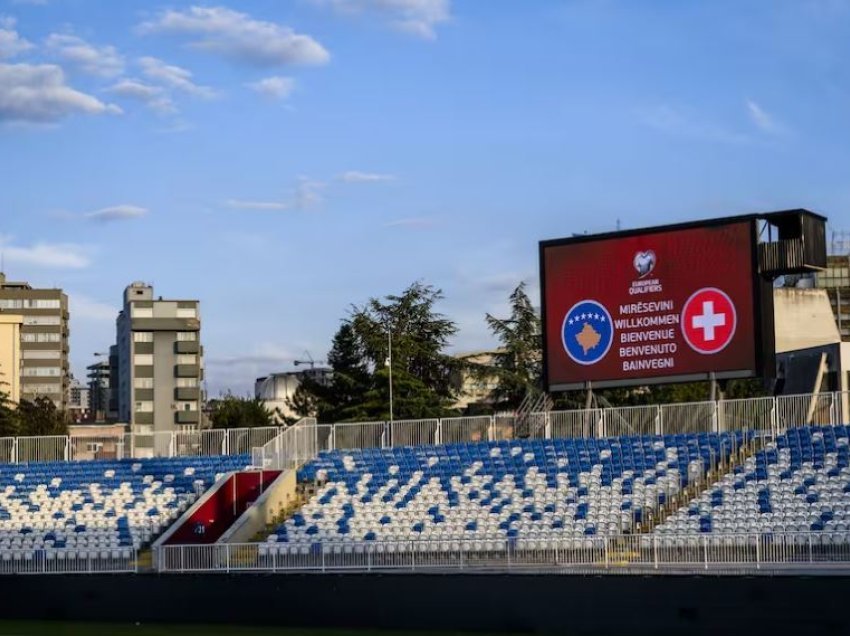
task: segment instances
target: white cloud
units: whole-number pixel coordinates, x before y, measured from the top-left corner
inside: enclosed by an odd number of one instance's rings
[[[143,103],[152,110],[160,114],[172,114],[178,111],[177,109],[165,90],[158,86],[149,85],[134,79],[123,79],[106,90],[114,94],[128,99],[132,99]]]
[[[322,191],[328,186],[327,182],[302,176],[298,178],[296,184],[289,197],[282,200],[261,199],[240,199],[234,198],[223,201],[222,206],[234,209],[275,211],[286,210],[304,210],[320,204],[323,200]]]
[[[310,36],[296,33],[290,28],[276,23],[257,20],[246,14],[223,7],[206,7],[194,6],[184,10],[164,10],[154,19],[140,25],[139,30],[143,33],[161,33],[186,35],[194,38],[191,43],[192,47],[218,54],[234,61],[261,66],[273,66],[291,64],[325,64],[330,58],[328,51],[318,42]]]
[[[83,214],[85,219],[102,223],[140,218],[148,214],[148,209],[138,206],[127,204],[119,204],[121,205],[110,206]]]
[[[748,114],[755,126],[765,133],[774,134],[779,134],[784,132],[784,127],[780,124],[757,103],[750,99],[746,99],[746,106]]]
[[[751,139],[746,135],[726,128],[713,122],[705,121],[667,105],[662,105],[641,115],[644,124],[650,127],[670,135],[702,141],[736,144],[747,143]]]
[[[33,44],[19,35],[15,28],[16,24],[16,19],[8,16],[0,16],[0,59],[13,57],[34,48]]]
[[[391,181],[395,179],[395,176],[390,174],[372,173],[357,171],[348,171],[339,175],[338,178],[343,181],[349,183],[379,182],[386,181]]]
[[[112,104],[105,104],[95,97],[73,89],[65,83],[65,77],[61,68],[55,65],[43,64],[38,65],[24,64],[0,64],[0,120],[39,122],[43,123],[56,121],[74,113],[97,115],[108,113],[117,114],[122,112],[120,108]]]
[[[392,228],[397,227],[413,229],[428,229],[434,226],[435,222],[433,219],[425,217],[412,217],[408,218],[399,219],[386,223],[384,226]]]
[[[436,35],[436,27],[451,19],[451,0],[313,0],[314,4],[330,7],[339,13],[348,14],[369,14],[374,15],[388,22],[392,27],[425,39],[434,39]]]
[[[101,322],[114,322],[118,314],[118,309],[108,304],[93,299],[85,295],[68,291],[69,305],[69,312],[74,320],[83,320]]]
[[[149,78],[177,90],[203,98],[210,98],[215,96],[215,92],[212,88],[195,84],[192,80],[192,73],[186,69],[174,65],[170,65],[157,58],[146,56],[138,60],[143,73]]]
[[[305,209],[316,205],[322,202],[323,198],[321,192],[327,185],[325,182],[304,177],[299,177],[295,190],[294,201],[295,206],[300,209]]]
[[[68,243],[50,243],[40,242],[27,246],[14,244],[11,237],[0,235],[0,251],[2,251],[3,259],[8,263],[46,268],[71,269],[80,269],[88,267],[91,262],[86,248],[78,244]]]
[[[277,76],[272,76],[247,84],[249,88],[266,97],[283,100],[288,98],[292,93],[295,87],[295,81],[293,78]]]
[[[51,33],[45,41],[47,49],[62,59],[77,67],[84,72],[93,75],[105,77],[114,77],[120,75],[124,72],[124,59],[114,46],[105,45],[101,46],[92,45],[76,35]]]
[[[289,203],[281,201],[264,201],[252,200],[230,199],[223,203],[227,207],[235,209],[256,210],[284,210],[289,209],[293,206]]]

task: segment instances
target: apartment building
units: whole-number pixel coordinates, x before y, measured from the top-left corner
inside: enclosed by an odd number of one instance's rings
[[[0,311],[0,392],[5,393],[8,400],[16,404],[20,399],[20,386],[21,346],[20,329],[23,317],[17,314]]]
[[[69,332],[68,298],[61,289],[37,289],[25,282],[7,282],[5,274],[0,273],[0,311],[22,315],[20,330],[21,347],[20,354],[20,398],[30,400],[41,396],[50,398],[60,410],[65,410],[68,398],[69,380],[68,342]]]
[[[179,430],[192,430],[200,425],[202,397],[201,383],[203,379],[203,352],[200,341],[200,327],[199,302],[195,300],[166,300],[154,297],[153,286],[135,281],[124,290],[123,308],[117,319],[117,335],[115,349],[115,369],[117,373],[117,401],[119,420],[130,425],[132,431],[141,434]]]

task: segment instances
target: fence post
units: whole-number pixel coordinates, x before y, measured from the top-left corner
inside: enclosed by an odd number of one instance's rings
[[[664,410],[661,405],[657,405],[656,408],[657,411],[656,420],[655,434],[660,436],[664,434],[664,418],[663,416]]]
[[[223,436],[221,446],[221,456],[225,456],[229,455],[228,443],[229,441],[229,429],[225,429],[223,432]]]
[[[435,437],[434,444],[439,446],[442,442],[442,418],[437,420],[437,425],[435,433]]]
[[[231,560],[231,544],[225,544],[226,550],[226,572],[228,573],[230,572]]]
[[[11,463],[18,463],[18,437],[13,438],[12,450],[10,459]]]
[[[70,437],[66,435],[67,436],[63,436],[65,444],[64,449],[64,461],[68,462],[69,461],[70,451]]]
[[[707,537],[703,535],[703,540],[704,562],[704,569],[708,570],[708,558]]]
[[[812,536],[810,532],[808,535],[808,541],[809,563],[813,563]]]
[[[603,544],[604,548],[604,565],[605,569],[609,569],[609,556],[608,541],[609,540],[605,539]]]
[[[653,555],[654,569],[658,569],[659,565],[658,556],[657,535],[652,535],[653,549]]]
[[[171,431],[170,435],[169,444],[169,457],[175,457],[175,433]]]
[[[772,399],[772,404],[770,413],[770,417],[771,433],[775,437],[779,434],[778,427],[778,417],[777,413],[778,409],[778,397],[774,396]]]
[[[321,548],[321,570],[324,574],[326,566],[325,561],[325,553],[324,546],[322,543]]]
[[[760,569],[761,560],[760,547],[761,540],[759,534],[756,537],[756,569]]]
[[[495,415],[490,415],[490,421],[488,425],[488,441],[492,442],[495,441]]]

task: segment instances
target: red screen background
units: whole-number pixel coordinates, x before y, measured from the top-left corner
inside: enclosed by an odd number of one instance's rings
[[[639,384],[639,379],[684,375],[756,370],[756,362],[753,259],[753,223],[746,221],[723,225],[667,230],[642,234],[557,245],[543,245],[543,254],[546,350],[546,363],[549,386],[588,382],[617,381]],[[737,328],[731,341],[720,353],[703,355],[695,351],[686,343],[679,324],[674,326],[677,353],[661,357],[674,359],[672,368],[623,371],[623,361],[637,359],[620,357],[620,347],[647,343],[620,343],[621,332],[661,328],[616,329],[610,350],[598,363],[587,365],[578,364],[568,356],[562,343],[561,330],[565,315],[579,301],[593,299],[606,307],[614,321],[631,316],[620,314],[620,306],[639,302],[672,301],[674,306],[668,313],[680,315],[684,304],[695,291],[705,287],[716,287],[725,292],[736,306]],[[663,291],[634,295],[629,294],[633,281],[641,280],[633,263],[636,252],[655,251],[656,266],[646,279],[657,279]]]

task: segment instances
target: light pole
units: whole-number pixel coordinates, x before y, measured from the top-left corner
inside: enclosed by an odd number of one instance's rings
[[[393,424],[393,388],[392,365],[392,340],[391,336],[392,334],[389,322],[387,327],[388,347],[388,357],[386,361],[386,366],[388,367],[389,379],[389,415],[390,423]]]

